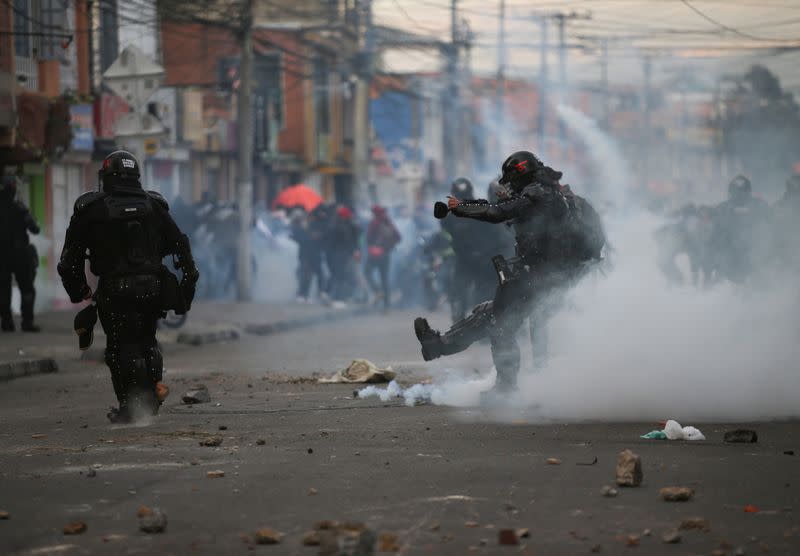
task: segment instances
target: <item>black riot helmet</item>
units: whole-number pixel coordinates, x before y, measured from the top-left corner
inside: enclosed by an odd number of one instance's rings
[[[129,152],[122,150],[111,152],[104,160],[101,167],[98,171],[98,186],[108,193],[114,187],[124,187],[141,188],[139,164],[135,157]]]
[[[460,177],[452,182],[451,187],[451,195],[460,200],[467,199],[474,199],[474,189],[472,184],[468,178]]]
[[[498,182],[502,185],[509,185],[515,189],[519,189],[529,184],[537,172],[543,167],[543,163],[532,153],[528,151],[518,151],[509,156],[502,165],[502,173]]]
[[[729,199],[734,200],[740,200],[745,199],[751,196],[752,186],[749,179],[742,175],[738,175],[730,182],[728,187]]]
[[[3,175],[0,179],[0,199],[9,200],[13,201],[16,197],[17,191],[17,178],[13,175]]]

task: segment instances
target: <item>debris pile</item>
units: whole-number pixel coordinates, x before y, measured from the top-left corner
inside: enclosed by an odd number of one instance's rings
[[[701,441],[706,439],[702,432],[698,429],[692,426],[688,426],[682,427],[676,420],[667,420],[663,430],[655,430],[641,436],[642,439],[673,440],[678,440]]]
[[[627,449],[619,453],[616,469],[616,482],[618,486],[636,487],[640,485],[643,479],[643,475],[640,456]]]
[[[209,403],[211,400],[208,388],[202,384],[198,384],[186,392],[182,397],[182,402],[185,404],[190,405],[202,403]]]
[[[378,368],[374,363],[364,359],[357,359],[352,361],[346,369],[338,371],[330,378],[320,378],[317,382],[324,383],[386,383],[394,380],[396,373],[389,367],[382,369]]]
[[[724,432],[724,442],[729,443],[758,443],[758,437],[756,431],[747,429],[737,429],[735,430]]]
[[[167,517],[165,513],[158,508],[151,508],[143,506],[138,509],[137,515],[139,522],[139,529],[143,532],[151,534],[156,533],[161,533],[166,529],[167,523]]]

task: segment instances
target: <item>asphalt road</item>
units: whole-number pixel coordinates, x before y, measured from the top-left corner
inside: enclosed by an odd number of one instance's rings
[[[488,348],[478,345],[457,360],[422,364],[410,329],[412,312],[359,318],[266,337],[244,335],[238,342],[192,347],[166,342],[167,380],[173,392],[158,418],[135,426],[109,426],[103,414],[114,399],[104,366],[64,355],[59,374],[28,377],[1,384],[0,393],[0,510],[10,513],[0,524],[0,554],[318,554],[318,548],[302,546],[301,536],[320,520],[361,521],[374,531],[395,533],[403,554],[589,554],[714,554],[800,554],[800,427],[797,423],[701,424],[708,440],[696,443],[640,440],[639,435],[656,427],[654,423],[538,423],[523,415],[509,423],[493,423],[481,409],[422,405],[407,407],[398,400],[354,399],[352,385],[321,385],[300,378],[331,373],[360,356],[394,368],[405,382],[440,378],[448,367],[488,369]],[[600,495],[602,486],[614,484],[616,455],[627,447],[642,457],[644,482],[611,498]],[[136,514],[139,506],[159,507],[169,516],[166,532],[150,535],[139,532]],[[663,544],[661,535],[692,516],[706,518],[711,531],[682,531],[680,544]],[[197,380],[208,385],[213,402],[189,407],[180,404],[179,394]],[[723,444],[723,431],[743,425],[758,430],[758,444]],[[659,488],[684,485],[696,491],[691,502],[662,502]],[[253,532],[265,525],[285,534],[279,545],[253,545]],[[499,546],[498,530],[527,528],[531,532],[518,546]],[[63,526],[81,520],[88,526],[84,534],[63,535]],[[216,434],[223,438],[219,447],[199,446],[200,441]],[[208,471],[224,471],[224,478],[207,478]]]

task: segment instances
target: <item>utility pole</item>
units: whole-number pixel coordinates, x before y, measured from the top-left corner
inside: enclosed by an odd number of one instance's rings
[[[371,0],[364,0],[361,4],[361,12],[364,16],[363,35],[359,35],[360,67],[355,86],[354,131],[354,178],[357,189],[355,197],[363,201],[375,202],[368,198],[369,167],[370,153],[369,140],[370,128],[369,105],[369,95],[374,65],[373,61],[374,53],[374,38],[372,26],[372,5]]]
[[[607,132],[610,128],[609,86],[608,73],[608,39],[603,38],[601,41],[601,68],[602,122],[602,126]]]
[[[457,19],[457,0],[451,0],[451,41],[445,48],[447,55],[447,84],[442,101],[444,109],[444,151],[446,179],[451,180],[456,177],[457,167],[456,160],[458,153],[456,146],[457,124],[457,116],[460,112],[460,103],[458,85],[458,59],[459,55]]]
[[[497,63],[498,67],[497,73],[496,96],[496,118],[498,122],[505,122],[505,100],[506,88],[505,75],[506,55],[505,32],[505,0],[500,0],[498,22],[498,59]],[[498,146],[500,158],[505,150],[505,146],[503,140],[505,136],[502,133],[498,138]]]
[[[558,29],[558,47],[559,69],[559,77],[558,104],[565,104],[567,95],[568,84],[567,79],[567,61],[566,26],[567,20],[574,20],[581,19],[586,20],[591,19],[591,13],[585,13],[581,14],[574,12],[566,13],[560,12],[551,16],[557,21]],[[559,120],[559,126],[560,138],[563,144],[566,138],[566,127],[563,120]]]
[[[240,222],[239,239],[237,246],[237,296],[239,301],[250,301],[252,296],[251,285],[251,245],[253,178],[253,140],[254,128],[252,104],[253,30],[253,0],[244,0],[242,7],[240,35],[241,44],[240,77],[237,112],[238,126],[238,198]]]
[[[643,100],[642,104],[643,108],[643,125],[644,135],[642,143],[643,151],[641,158],[642,162],[643,179],[640,181],[646,186],[649,179],[649,157],[651,134],[651,105],[650,101],[651,97],[651,58],[650,54],[645,54],[643,62],[644,83]]]
[[[545,146],[547,119],[546,117],[549,85],[548,80],[548,64],[547,60],[548,52],[548,22],[546,17],[539,17],[540,29],[540,56],[539,97],[538,120],[539,149],[542,156],[545,156]]]

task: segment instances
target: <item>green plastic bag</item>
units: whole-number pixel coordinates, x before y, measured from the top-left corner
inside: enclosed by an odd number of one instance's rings
[[[642,439],[649,439],[666,440],[668,435],[662,430],[655,430],[641,436]]]

